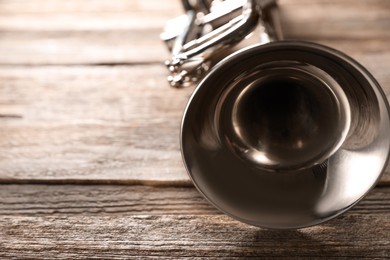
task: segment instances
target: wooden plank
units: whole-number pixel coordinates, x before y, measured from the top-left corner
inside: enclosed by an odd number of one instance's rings
[[[279,231],[265,230],[247,225],[220,214],[203,199],[194,188],[160,188],[140,186],[125,186],[23,185],[2,185],[0,191],[0,258],[15,257],[19,258],[40,259],[84,257],[98,259],[112,259],[132,257],[208,257],[246,257],[331,258],[351,257],[356,258],[385,258],[390,256],[390,187],[375,188],[364,200],[344,215],[318,226],[294,231]]]
[[[150,31],[149,30],[138,32],[119,31],[93,32],[51,32],[45,33],[17,32],[0,32],[0,65],[6,64],[43,65],[68,65],[89,64],[93,65],[98,64],[124,64],[160,62],[168,57],[168,52],[165,47],[159,39],[160,30]]]
[[[86,182],[139,184],[160,185],[187,185],[189,181],[182,164],[178,145],[179,125],[167,128],[165,124],[154,124],[140,125],[132,127],[130,122],[129,125],[117,126],[108,126],[97,124],[90,124],[72,127],[60,125],[53,127],[42,126],[38,127],[4,127],[1,131],[1,140],[8,143],[0,148],[0,182],[6,183],[13,182],[44,182],[75,183]],[[150,130],[150,128],[160,129],[160,132]],[[172,134],[171,129],[175,130]]]
[[[169,19],[182,14],[182,9],[177,1],[170,1],[158,2],[149,0],[143,1],[124,0],[107,2],[98,0],[86,1],[79,0],[61,1],[35,0],[31,1],[0,1],[0,48],[1,64],[80,64],[123,63],[140,63],[161,61],[167,54],[166,49],[158,38],[165,24]]]
[[[192,89],[177,90],[170,88],[165,81],[166,71],[162,65],[145,66],[45,67],[0,67],[0,182],[74,182],[96,181],[103,183],[116,183],[166,185],[172,184],[189,185],[189,180],[182,164],[179,149],[179,132],[181,116]],[[386,88],[386,93],[390,94],[390,76],[386,71],[388,67],[376,66],[378,62],[370,63]],[[390,183],[390,170],[382,178],[382,184]],[[377,61],[381,58],[377,55],[362,56]]]
[[[168,72],[163,65],[145,65],[141,66],[104,66],[92,67],[84,66],[60,67],[20,67],[6,66],[0,67],[0,114],[14,114],[18,120],[3,120],[0,124],[9,126],[22,124],[30,126],[36,123],[44,124],[64,122],[69,124],[84,123],[125,122],[134,119],[157,122],[165,122],[169,119],[175,118],[174,124],[178,123],[180,117],[193,88],[178,90],[170,88],[166,80]],[[346,43],[337,45],[342,51],[346,50],[364,64],[372,73],[381,84],[386,94],[390,96],[390,75],[387,69],[390,62],[390,46],[387,50],[375,52],[365,49],[361,52],[348,49]]]
[[[23,180],[45,180],[49,179],[62,180],[123,180],[129,183],[140,183],[157,181],[172,182],[189,182],[181,162],[178,139],[181,115],[191,90],[178,91],[168,87],[165,78],[166,74],[164,66],[136,66],[134,67],[61,67],[35,68],[0,68],[0,151],[0,178],[4,180],[16,179]]]
[[[131,0],[121,0],[113,2],[107,2],[95,0],[85,2],[81,0],[61,1],[36,0],[28,1],[9,1],[0,2],[0,30],[21,32],[30,31],[40,32],[45,31],[92,31],[125,30],[133,31],[146,29],[151,30],[161,29],[167,20],[184,13],[179,0],[172,0],[161,2],[150,0],[137,1]],[[387,29],[390,21],[389,15],[390,6],[387,0],[349,0],[345,1],[329,0],[278,0],[281,11],[281,16],[286,33],[290,35],[300,35],[304,37],[336,37],[340,38],[351,37],[363,38],[372,37],[389,37],[390,33]]]
[[[42,124],[59,123],[73,124],[82,123],[105,123],[109,125],[115,123],[123,123],[133,120],[140,120],[144,122],[165,123],[173,118],[178,119],[181,115],[188,98],[193,89],[189,88],[178,91],[170,87],[166,80],[168,72],[163,64],[157,65],[123,66],[74,66],[20,67],[6,66],[0,67],[0,104],[1,114],[16,114],[20,116],[19,120],[3,121],[2,125],[16,125],[23,124],[29,126],[38,122]]]
[[[192,186],[181,163],[178,140],[181,113],[192,89],[180,91],[170,89],[165,82],[166,70],[160,63],[167,55],[158,37],[166,20],[182,13],[178,0],[163,1],[141,0],[91,1],[71,0],[64,1],[42,0],[0,0],[0,132],[0,183],[107,183],[146,184],[160,187],[92,185],[0,185],[0,258],[28,258],[32,259],[73,258],[120,259],[134,257],[200,257],[211,258],[246,257],[321,258],[390,258],[390,187],[390,171],[383,176],[381,188],[376,188],[360,203],[345,215],[320,226],[301,230],[284,232],[264,230],[243,224],[221,214],[205,201]],[[345,51],[369,68],[390,96],[390,75],[387,69],[390,64],[390,14],[390,3],[386,0],[281,0],[283,23],[287,38],[314,40]],[[139,64],[135,66],[100,66],[104,65]],[[76,65],[72,66],[45,66],[41,65]]]
[[[341,1],[333,0],[317,0],[313,1],[307,0],[279,0],[283,28],[287,38],[320,39],[332,38],[333,39],[349,39],[353,38],[358,39],[390,38],[390,32],[388,29],[390,26],[390,1],[382,0],[369,1],[361,0],[356,1],[352,0]]]
[[[0,13],[3,17],[8,15],[17,19],[19,15],[35,16],[39,15],[46,16],[66,14],[73,17],[83,17],[83,15],[90,15],[92,19],[97,19],[102,15],[113,15],[117,14],[129,16],[129,13],[133,15],[138,14],[146,15],[147,14],[164,16],[168,16],[178,14],[182,12],[181,2],[176,0],[169,0],[162,2],[157,2],[153,0],[120,0],[112,1],[90,0],[86,1],[78,0],[69,0],[65,2],[56,0],[4,0],[0,2]],[[60,26],[69,26],[74,25],[74,21],[66,20],[72,24],[65,23]],[[42,26],[55,26],[59,25],[49,25],[41,23]],[[58,17],[58,19],[62,19],[65,17]],[[24,30],[21,26],[19,29]]]
[[[295,231],[279,231],[265,230],[243,224],[222,215],[167,215],[163,216],[147,215],[124,216],[90,215],[61,215],[51,216],[1,216],[0,221],[0,258],[47,259],[91,258],[96,259],[115,259],[148,257],[152,258],[163,257],[169,258],[188,257],[221,258],[242,258],[255,257],[267,258],[310,259],[351,258],[356,259],[371,258],[376,259],[390,257],[390,227],[389,214],[367,214],[342,216],[324,225]]]
[[[142,214],[157,215],[178,214],[191,215],[214,214],[222,214],[205,200],[194,187],[162,187],[122,185],[1,185],[0,194],[1,199],[0,204],[0,215],[24,215],[28,216],[60,214],[84,214],[88,215],[93,214],[100,214],[138,215]],[[348,214],[367,214],[390,213],[390,187],[378,187],[373,190],[360,202],[349,211]]]
[[[61,214],[81,214],[88,215],[93,214],[138,215],[142,214],[155,215],[168,215],[178,214],[187,215],[222,214],[205,200],[194,187],[163,187],[141,186],[115,185],[1,185],[0,194],[1,199],[0,204],[0,215],[22,215],[29,216]],[[360,202],[350,210],[347,214],[369,214],[390,213],[390,187],[378,187],[373,190]]]
[[[124,0],[107,2],[103,1],[83,1],[79,0],[63,1],[34,0],[30,2],[22,1],[0,1],[0,64],[98,64],[159,62],[167,57],[167,52],[159,39],[159,35],[167,20],[183,13],[179,0],[164,1],[160,3],[151,0],[143,1]],[[310,1],[298,0],[280,0],[283,27],[287,38],[321,41],[327,39],[349,39],[352,43],[357,40],[374,39],[381,39],[387,42],[390,37],[390,8],[387,0],[368,1],[364,0],[351,1],[321,0]]]

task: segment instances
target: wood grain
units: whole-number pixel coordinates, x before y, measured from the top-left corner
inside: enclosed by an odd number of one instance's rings
[[[356,258],[385,258],[390,256],[390,187],[376,188],[361,202],[345,215],[319,226],[293,231],[277,231],[265,230],[247,225],[220,214],[204,200],[194,188],[160,188],[140,186],[80,185],[2,185],[0,191],[0,249],[0,257],[6,258],[12,257],[33,259],[68,258],[123,259],[129,257],[208,257],[247,257],[330,258],[352,257]]]
[[[374,214],[362,215],[347,215],[334,220],[325,225],[294,231],[275,231],[265,230],[243,224],[222,215],[168,215],[164,216],[148,215],[125,216],[85,215],[61,215],[37,217],[21,216],[3,216],[0,220],[0,257],[5,258],[16,257],[26,259],[66,259],[73,258],[120,259],[134,257],[148,257],[152,258],[163,257],[172,258],[187,257],[221,258],[254,257],[308,259],[322,259],[351,257],[355,259],[366,258],[389,258],[390,224],[388,214]]]
[[[170,88],[165,81],[166,71],[162,65],[139,65],[137,66],[41,66],[37,67],[11,66],[0,67],[0,182],[46,182],[50,181],[67,182],[82,182],[99,181],[103,183],[115,183],[166,185],[172,184],[189,185],[189,180],[182,164],[179,148],[179,132],[181,116],[192,89],[177,90]],[[387,93],[390,93],[390,75],[385,67],[377,66],[380,54],[375,54],[374,46],[367,46],[361,57],[373,58],[372,63],[367,62],[375,71]],[[390,170],[382,178],[382,184],[390,183]],[[364,56],[367,51],[369,56]]]
[[[189,181],[181,162],[178,139],[181,115],[191,89],[177,91],[168,87],[165,81],[166,70],[161,66],[126,66],[124,67],[68,67],[0,68],[0,114],[4,116],[0,118],[0,178],[4,180],[16,179],[23,180],[79,180],[114,180],[140,183],[165,181],[172,182]]]
[[[31,216],[61,214],[66,214],[70,215],[77,214],[89,215],[93,214],[138,215],[142,214],[155,215],[167,215],[180,214],[185,215],[222,214],[205,200],[194,187],[161,187],[139,186],[115,185],[2,185],[0,191],[0,215],[20,215]],[[360,202],[349,211],[348,214],[368,214],[368,215],[381,213],[390,214],[390,187],[381,187],[373,190]]]
[[[0,64],[31,64],[35,65],[50,64],[103,64],[160,62],[167,54],[165,47],[160,43],[159,36],[167,20],[181,14],[182,10],[178,2],[174,0],[157,2],[151,0],[141,1],[123,0],[106,2],[97,0],[87,1],[78,0],[62,1],[33,0],[29,1],[0,1]]]
[[[93,68],[83,67],[43,67],[26,69],[9,67],[0,69],[0,78],[4,83],[0,88],[1,134],[0,138],[1,174],[2,179],[55,179],[59,180],[70,179],[97,179],[137,181],[187,181],[188,179],[180,162],[178,141],[180,117],[188,96],[191,90],[176,91],[158,82],[164,80],[165,70],[160,66],[124,66],[120,67],[97,67]],[[159,169],[164,169],[164,174],[160,174]],[[145,73],[151,75],[145,79]],[[49,155],[52,160],[46,160]]]
[[[220,213],[199,194],[188,179],[181,161],[178,139],[181,115],[192,89],[172,90],[165,81],[167,73],[162,62],[168,55],[158,36],[166,21],[182,13],[180,1],[128,0],[105,1],[97,0],[6,0],[0,2],[0,245],[0,259],[80,259],[168,258],[201,257],[209,259],[242,258],[337,259],[390,258],[390,168],[388,168],[379,185],[346,214],[322,225],[295,231],[279,231],[265,230],[240,223]],[[390,97],[390,0],[280,0],[282,23],[286,38],[313,41],[331,46],[352,56],[369,69]]]
[[[161,188],[145,186],[103,185],[2,185],[0,191],[0,215],[27,215],[31,216],[61,214],[84,214],[88,215],[93,214],[109,214],[130,215],[151,214],[156,215],[179,214],[191,215],[210,214],[218,214],[219,212],[212,206],[192,187],[167,187]],[[374,210],[380,212],[390,205],[382,202],[390,196],[390,192],[384,191],[384,195],[381,188],[371,195],[366,201],[374,200],[373,205],[382,205]],[[366,209],[370,209],[369,205]]]
[[[77,64],[131,64],[136,63],[159,62],[166,58],[167,53],[164,47],[160,42],[159,35],[168,19],[182,14],[180,1],[174,0],[159,2],[150,0],[144,1],[121,0],[114,3],[108,3],[96,0],[90,1],[75,0],[63,1],[35,0],[31,1],[0,1],[0,64],[31,64],[35,65],[50,64],[62,65]],[[305,0],[280,0],[282,22],[286,38],[320,41],[327,39],[350,39],[350,45],[354,45],[356,41],[369,39],[389,41],[390,36],[390,7],[387,0],[377,0],[373,1],[361,0],[350,1],[320,0],[309,1]]]
[[[390,38],[390,33],[388,29],[390,26],[390,1],[382,0],[367,1],[363,0],[345,0],[341,1],[333,0],[317,0],[313,1],[307,0],[279,0],[282,24],[287,38],[320,39],[367,39]]]

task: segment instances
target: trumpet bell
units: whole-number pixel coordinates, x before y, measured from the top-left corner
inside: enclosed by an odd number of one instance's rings
[[[390,145],[390,115],[387,100],[380,87],[368,71],[348,56],[335,50],[318,44],[284,40],[276,0],[259,1],[255,0],[193,1],[182,0],[186,14],[171,21],[162,36],[172,56],[165,63],[170,73],[168,80],[171,86],[179,88],[199,83],[186,107],[181,128],[181,147],[184,163],[195,186],[215,206],[232,217],[253,225],[277,229],[306,227],[324,222],[348,210],[366,195],[379,179],[388,161]],[[234,49],[250,44],[253,35],[257,35],[256,45],[238,51],[219,61]]]
[[[225,58],[214,67],[197,86],[185,110],[181,128],[181,146],[183,159],[188,172],[197,189],[215,206],[232,217],[253,225],[270,228],[296,228],[314,225],[332,218],[346,211],[359,201],[378,181],[388,160],[390,141],[389,131],[390,125],[389,107],[386,98],[378,84],[368,71],[348,56],[330,48],[312,43],[279,41],[243,49]]]

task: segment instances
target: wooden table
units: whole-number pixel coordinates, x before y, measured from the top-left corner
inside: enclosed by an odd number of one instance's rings
[[[110,259],[136,257],[190,257],[225,258],[232,257],[341,258],[390,258],[390,169],[386,172],[377,187],[360,203],[346,214],[322,225],[295,231],[270,231],[246,225],[221,214],[202,198],[189,181],[181,161],[179,149],[179,129],[181,114],[192,89],[178,90],[169,88],[165,80],[167,72],[162,62],[168,55],[159,39],[159,34],[167,20],[183,13],[178,0],[161,1],[149,0],[84,1],[80,0],[5,0],[0,2],[0,258],[95,258]],[[371,71],[384,88],[386,94],[390,96],[390,0],[280,0],[285,37],[323,43],[341,50],[354,57]]]

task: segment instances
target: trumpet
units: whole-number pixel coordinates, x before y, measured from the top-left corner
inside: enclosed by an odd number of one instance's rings
[[[187,171],[194,185],[207,200],[221,211],[238,220],[256,226],[274,229],[287,229],[307,227],[325,222],[345,212],[361,200],[377,183],[388,161],[390,145],[390,121],[389,104],[379,84],[365,68],[346,54],[326,46],[304,41],[285,41],[283,37],[276,0],[200,0],[196,1],[182,0],[185,14],[170,21],[161,36],[172,55],[165,63],[170,73],[168,80],[171,86],[179,88],[197,85],[183,114],[180,137],[182,157]]]

